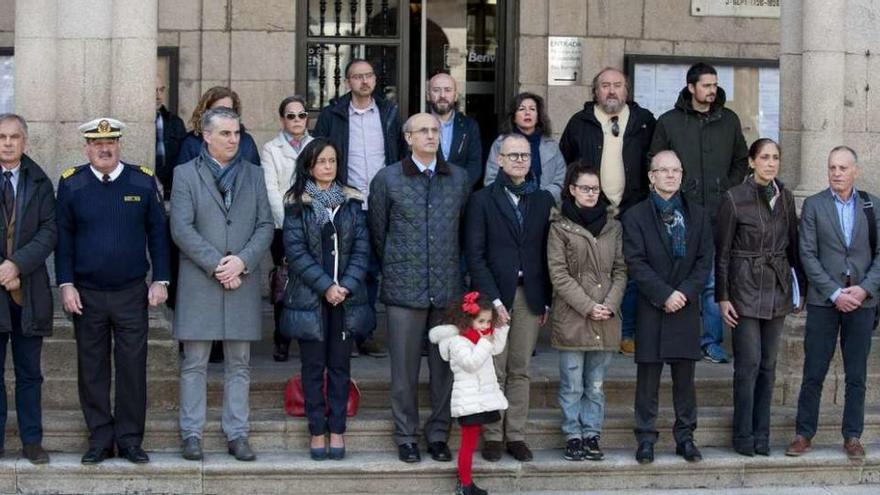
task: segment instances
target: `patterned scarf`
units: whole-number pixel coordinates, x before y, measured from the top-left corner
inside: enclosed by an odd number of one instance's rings
[[[325,190],[320,189],[311,178],[305,184],[305,192],[309,194],[315,204],[314,210],[318,225],[323,226],[330,221],[330,214],[328,210],[332,210],[345,202],[345,196],[341,186],[335,181],[331,183],[330,187]]]
[[[233,200],[234,185],[240,168],[239,164],[242,161],[240,151],[233,158],[225,167],[221,167],[208,153],[207,146],[203,146],[200,153],[200,157],[202,161],[208,168],[215,180],[216,185],[223,198],[225,208],[229,210]]]
[[[502,168],[499,171],[496,180],[509,191],[513,194],[521,198],[524,195],[530,194],[538,190],[538,183],[533,173],[531,171],[524,181],[518,185],[514,185],[511,179]]]
[[[651,196],[653,203],[657,209],[672,244],[673,257],[678,258],[683,258],[686,253],[686,229],[683,211],[684,213],[683,203],[679,193],[674,194],[669,200],[665,200],[655,192],[651,191]]]

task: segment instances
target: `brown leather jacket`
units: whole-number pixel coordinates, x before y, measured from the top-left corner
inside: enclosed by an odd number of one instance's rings
[[[551,224],[548,239],[548,267],[554,293],[550,320],[552,324],[551,344],[556,349],[574,351],[618,351],[620,342],[620,308],[626,283],[626,268],[622,250],[622,226],[614,217],[615,211],[610,211],[608,221],[597,238],[584,228],[562,215],[557,209],[551,212]],[[600,321],[592,320],[588,316],[597,302],[609,306],[613,313],[612,319]]]
[[[740,317],[771,319],[786,315],[793,310],[791,268],[795,267],[802,297],[807,293],[799,258],[797,230],[798,223],[793,195],[777,179],[776,183],[780,191],[772,210],[763,195],[762,186],[758,185],[751,176],[742,183],[732,188],[722,195],[722,201],[716,218],[715,237],[716,252],[715,265],[715,301],[730,301]]]

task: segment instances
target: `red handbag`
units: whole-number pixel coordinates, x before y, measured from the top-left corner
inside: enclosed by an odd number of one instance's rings
[[[305,402],[301,375],[297,374],[287,381],[285,389],[285,411],[287,415],[295,417],[305,417]],[[349,390],[347,404],[346,408],[347,416],[351,417],[356,415],[359,407],[360,391],[354,379],[350,379],[349,384]],[[325,400],[325,413],[329,415],[329,403],[327,400],[327,374],[325,370],[324,376],[323,393]]]

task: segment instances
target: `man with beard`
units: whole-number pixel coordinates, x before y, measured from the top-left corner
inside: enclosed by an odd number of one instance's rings
[[[560,149],[568,164],[579,160],[599,168],[601,188],[610,201],[622,214],[630,207],[647,197],[649,191],[648,172],[649,165],[647,155],[655,127],[655,119],[651,112],[641,107],[635,102],[628,102],[628,80],[621,70],[607,66],[595,75],[592,83],[593,101],[585,103],[583,109],[572,116],[565,128],[560,141]],[[622,326],[621,353],[631,355],[634,351],[635,309],[637,298],[637,291],[634,281],[628,281],[621,309]]]
[[[714,219],[722,195],[729,188],[742,182],[748,170],[748,153],[739,118],[733,111],[725,107],[726,96],[724,90],[718,86],[717,71],[710,65],[700,62],[690,67],[687,73],[687,86],[682,89],[675,107],[662,115],[658,120],[650,149],[652,156],[664,150],[673,150],[680,159],[684,170],[681,191],[686,200],[704,207],[710,219]],[[723,327],[718,306],[714,298],[714,268],[701,295],[703,332],[701,343],[704,360],[715,363],[728,362],[729,358],[721,346],[723,338]]]
[[[431,78],[428,83],[427,100],[432,113],[440,122],[440,148],[437,153],[448,163],[457,165],[467,170],[470,184],[472,188],[478,183],[483,173],[482,150],[479,127],[475,120],[457,111],[458,102],[457,83],[450,74],[440,73]]]
[[[405,145],[402,138],[399,111],[397,104],[382,97],[382,93],[376,91],[378,78],[371,63],[363,59],[352,59],[345,69],[345,80],[351,91],[332,101],[321,111],[312,134],[316,137],[327,137],[335,143],[339,152],[337,173],[339,181],[360,191],[368,200],[371,182],[377,173],[386,166],[398,162],[402,155],[401,151]],[[375,357],[385,357],[389,354],[372,337],[375,327],[356,339],[357,347],[352,349],[352,357],[363,354]],[[371,253],[366,284],[371,308],[375,308],[378,290],[378,275],[380,268],[375,253]],[[363,208],[368,209],[368,202],[364,201]]]

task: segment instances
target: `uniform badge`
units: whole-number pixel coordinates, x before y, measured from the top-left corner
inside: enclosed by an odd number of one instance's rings
[[[140,202],[141,200],[141,196],[137,195],[127,195],[125,196],[124,197],[124,202]]]
[[[154,171],[151,169],[145,166],[140,166],[139,168],[141,172],[149,176],[153,176],[154,175]]]
[[[70,167],[66,169],[61,173],[61,178],[66,179],[73,175],[76,171],[76,167]]]
[[[108,120],[101,120],[98,124],[97,128],[97,132],[100,134],[106,134],[110,132],[111,128],[110,124]]]

